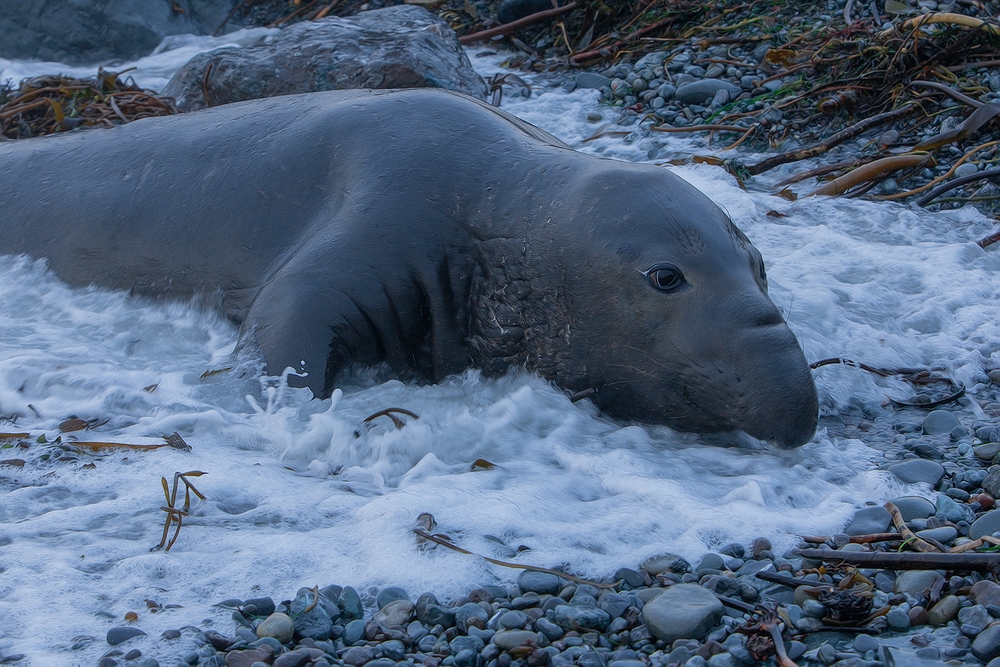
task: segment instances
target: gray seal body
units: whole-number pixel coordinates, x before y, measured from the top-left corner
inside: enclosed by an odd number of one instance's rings
[[[700,192],[663,168],[601,159],[572,151],[547,134],[471,98],[436,90],[402,91],[336,91],[249,101],[166,118],[140,120],[122,127],[0,144],[0,252],[44,258],[63,281],[128,289],[144,296],[183,298],[209,293],[262,351],[270,374],[294,367],[317,396],[330,393],[336,374],[349,363],[386,363],[402,377],[432,382],[472,366],[494,375],[518,366],[534,371],[568,391],[597,390],[592,399],[612,417],[664,424],[688,432],[741,431],[786,448],[801,445],[813,436],[819,407],[811,374],[796,340],[769,299],[760,255],[722,211]]]

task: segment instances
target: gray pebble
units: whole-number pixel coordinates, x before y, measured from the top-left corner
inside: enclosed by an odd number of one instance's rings
[[[859,634],[855,637],[854,644],[854,650],[862,654],[866,653],[868,651],[877,651],[879,647],[879,642],[869,635],[865,634]]]
[[[725,68],[721,65],[717,64],[713,64],[705,70],[704,77],[712,79],[718,78],[725,73]]]
[[[891,522],[891,516],[887,510],[883,507],[877,506],[868,506],[857,510],[852,520],[844,530],[847,535],[861,535],[885,532]]]
[[[910,459],[889,467],[889,471],[899,479],[904,482],[909,483],[915,483],[922,482],[935,486],[944,475],[944,468],[939,464],[935,462],[921,459]]]
[[[941,526],[941,527],[919,531],[915,532],[917,536],[926,539],[932,539],[939,542],[945,543],[955,539],[958,535],[958,531],[953,526]]]
[[[641,613],[641,618],[653,635],[662,640],[669,643],[682,638],[703,639],[707,634],[721,619],[725,609],[715,595],[703,587],[693,584],[678,584],[671,587],[645,605]]]
[[[908,522],[916,518],[925,519],[931,516],[935,513],[935,505],[926,499],[918,496],[905,496],[895,498],[891,501],[899,510],[904,521]]]
[[[807,616],[814,618],[823,618],[827,612],[825,606],[817,600],[811,599],[807,599],[802,602],[801,608],[804,614]]]
[[[966,162],[960,165],[955,169],[954,176],[957,178],[961,178],[966,176],[970,176],[977,173],[979,171],[977,165]]]
[[[678,86],[674,98],[685,104],[706,104],[713,99],[719,90],[726,90],[733,96],[740,92],[739,88],[726,81],[718,79],[707,79],[699,81],[695,81]]]
[[[721,555],[713,553],[707,553],[701,559],[696,570],[698,572],[703,572],[709,570],[722,570],[725,566],[725,560]]]
[[[113,645],[117,645],[137,636],[143,636],[147,634],[138,628],[126,626],[111,628],[107,633],[106,639],[108,644]]]
[[[924,418],[922,426],[924,434],[935,435],[950,433],[955,427],[961,424],[955,415],[949,411],[945,410],[933,410]]]
[[[378,609],[382,609],[389,603],[398,600],[409,600],[409,595],[405,590],[400,587],[394,586],[389,586],[379,591],[376,597],[376,605]]]
[[[351,646],[364,638],[364,634],[366,622],[362,619],[354,619],[345,626],[342,638],[344,645]]]
[[[518,576],[517,585],[522,593],[530,592],[534,592],[538,594],[556,594],[562,589],[562,580],[558,576],[548,573],[525,570]]]
[[[337,601],[337,605],[341,611],[343,618],[351,620],[364,618],[364,612],[360,597],[355,589],[350,586],[346,586],[342,591]]]
[[[969,532],[969,537],[974,540],[987,535],[991,535],[1000,530],[1000,510],[991,510],[984,514],[971,524]]]
[[[585,89],[598,89],[610,85],[611,79],[603,75],[592,72],[581,72],[576,75],[574,80],[577,87]]]
[[[294,623],[290,617],[283,613],[277,612],[272,614],[262,621],[256,628],[257,636],[261,638],[270,637],[283,644],[291,642],[294,635]]]
[[[939,494],[935,502],[937,513],[949,521],[956,522],[972,518],[967,513],[967,507],[961,506],[948,496],[944,494]]]
[[[907,612],[899,608],[889,610],[885,617],[888,625],[891,629],[899,631],[905,630],[910,627],[910,620]]]

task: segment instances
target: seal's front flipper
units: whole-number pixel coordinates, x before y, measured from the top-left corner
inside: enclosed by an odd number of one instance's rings
[[[329,288],[321,276],[304,276],[298,273],[284,273],[271,280],[257,295],[242,326],[243,335],[253,335],[266,361],[268,375],[280,375],[288,366],[306,377],[288,377],[291,386],[308,386],[317,397],[326,397],[332,389],[333,378],[347,360],[355,360],[366,363],[376,363],[384,357],[384,352],[370,322],[354,301],[342,291]]]

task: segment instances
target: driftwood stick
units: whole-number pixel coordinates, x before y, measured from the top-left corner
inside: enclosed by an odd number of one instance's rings
[[[993,572],[1000,571],[1000,553],[921,553],[899,552],[862,552],[840,551],[825,549],[796,549],[793,554],[807,558],[842,563],[869,568],[881,568],[897,570],[918,570],[941,569],[960,571]]]
[[[910,546],[921,552],[941,552],[942,550],[924,540],[916,535],[906,524],[897,506],[891,502],[886,502],[884,506],[891,516],[894,525],[903,539]]]
[[[832,135],[823,141],[808,147],[775,155],[747,167],[748,172],[752,175],[757,175],[780,165],[814,157],[823,154],[831,148],[862,133],[870,128],[902,117],[914,109],[915,105],[909,104],[897,109],[870,117]]]
[[[531,24],[569,12],[576,8],[579,3],[574,1],[564,6],[535,13],[505,24],[463,36],[458,39],[462,45],[488,39],[498,35],[505,34]]]

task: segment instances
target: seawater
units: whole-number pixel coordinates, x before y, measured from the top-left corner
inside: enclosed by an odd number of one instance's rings
[[[56,439],[60,422],[71,417],[104,422],[93,430],[62,437],[154,445],[175,431],[193,448],[55,455],[41,462],[36,454],[52,444],[0,450],[0,459],[26,458],[30,464],[0,470],[0,655],[24,653],[30,665],[94,664],[107,647],[103,636],[132,610],[148,637],[134,642],[147,655],[174,662],[180,648],[156,640],[161,631],[192,623],[231,632],[228,613],[212,605],[228,597],[291,597],[300,586],[350,584],[366,595],[387,584],[452,599],[479,583],[511,584],[518,572],[444,549],[419,549],[411,531],[420,513],[430,513],[456,544],[484,555],[601,577],[667,550],[693,560],[725,543],[768,536],[780,554],[803,534],[829,534],[842,528],[857,506],[904,493],[930,494],[928,487],[907,487],[877,469],[881,453],[861,440],[833,437],[825,430],[796,452],[724,448],[664,429],[614,423],[601,417],[589,402],[573,404],[562,392],[528,373],[487,380],[472,371],[430,387],[361,380],[324,402],[261,373],[257,359],[232,359],[238,332],[228,322],[192,303],[154,303],[109,290],[66,287],[40,261],[0,256],[0,429]],[[1000,366],[1000,252],[974,245],[993,225],[973,209],[933,213],[887,204],[816,197],[793,202],[741,188],[716,166],[692,165],[673,169],[724,207],[766,257],[772,294],[810,359],[843,355],[878,366],[938,366],[977,395],[986,369]],[[586,119],[595,110],[611,121],[617,112],[599,106],[595,91],[568,92],[537,79],[532,97],[507,97],[503,107],[584,151],[612,159],[648,161],[648,141],[607,137],[584,143],[601,125]],[[910,387],[836,366],[815,372],[825,417],[847,416],[859,405],[908,394]],[[196,51],[268,38],[259,29],[216,38],[174,37],[132,70],[138,83],[156,89]],[[161,478],[188,471],[206,472],[192,481],[207,499],[195,500],[171,552],[156,551],[165,518]],[[0,61],[0,80],[46,73],[92,74],[95,68],[71,68],[56,64]],[[365,417],[386,407],[403,407],[419,415],[399,430],[385,417],[366,424]],[[662,141],[676,155],[706,151],[696,140],[672,136]],[[478,52],[472,60],[486,75],[495,72],[502,57]],[[146,599],[164,608],[147,612]]]

